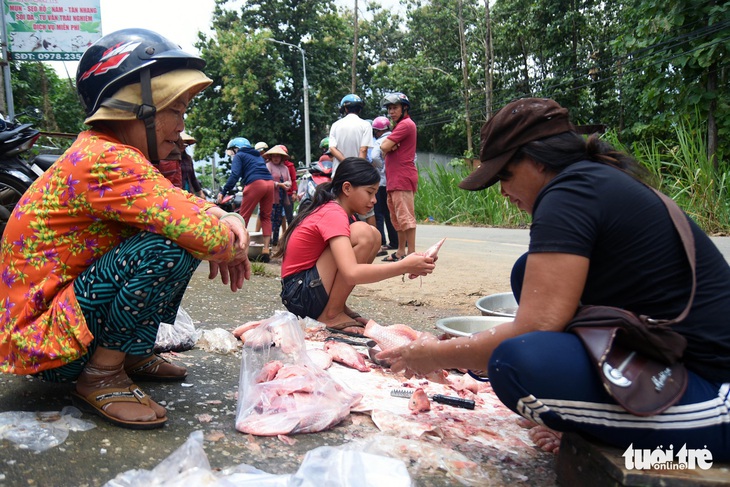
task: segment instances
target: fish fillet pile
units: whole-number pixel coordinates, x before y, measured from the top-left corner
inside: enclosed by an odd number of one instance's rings
[[[245,336],[236,419],[236,430],[258,436],[271,436],[318,432],[332,427],[349,415],[350,409],[361,400],[362,394],[347,391],[319,366],[315,365],[307,352],[303,333],[295,316],[289,313],[281,313],[240,334]]]
[[[245,392],[249,404],[247,410],[237,416],[236,429],[242,432],[260,436],[272,436],[323,431],[337,424],[350,414],[350,409],[360,401],[362,395],[346,391],[325,372],[320,367],[304,364],[286,364],[276,360],[265,365],[256,379],[255,384]]]

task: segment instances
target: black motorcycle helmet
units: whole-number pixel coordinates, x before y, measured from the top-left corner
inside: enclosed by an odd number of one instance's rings
[[[149,157],[153,162],[158,160],[155,130],[155,114],[158,107],[154,106],[150,79],[177,69],[193,69],[202,71],[206,63],[199,57],[185,52],[176,44],[156,33],[145,29],[132,28],[117,31],[103,37],[89,47],[84,53],[78,65],[76,79],[78,93],[87,116],[91,117],[101,106],[105,107],[132,112],[137,118],[144,121],[146,127]],[[111,98],[118,90],[133,83],[141,83],[142,104],[136,104]]]

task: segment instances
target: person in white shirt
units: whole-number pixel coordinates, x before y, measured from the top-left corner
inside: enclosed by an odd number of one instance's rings
[[[340,114],[345,115],[332,125],[329,135],[329,146],[330,152],[333,157],[333,167],[332,176],[334,177],[338,166],[343,160],[349,157],[358,157],[366,159],[368,150],[372,145],[372,129],[370,123],[365,120],[361,119],[359,115],[364,105],[363,101],[358,95],[348,94],[340,101]]]

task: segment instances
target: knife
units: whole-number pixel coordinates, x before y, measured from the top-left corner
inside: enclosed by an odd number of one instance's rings
[[[461,408],[473,410],[475,407],[475,401],[455,396],[450,396],[438,394],[427,396],[435,402]],[[416,389],[391,389],[390,395],[395,397],[410,398],[415,390]]]

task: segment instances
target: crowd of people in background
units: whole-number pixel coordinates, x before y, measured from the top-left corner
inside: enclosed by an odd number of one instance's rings
[[[270,145],[262,140],[252,146],[248,139],[241,137],[233,138],[226,148],[226,153],[231,159],[231,172],[225,184],[221,188],[216,200],[219,204],[242,187],[243,201],[238,210],[247,223],[255,209],[259,207],[259,217],[255,227],[257,232],[262,232],[264,248],[257,260],[269,262],[271,253],[279,244],[280,236],[292,222],[296,212],[305,209],[311,202],[316,186],[335,177],[337,169],[348,158],[366,159],[378,171],[380,178],[376,205],[366,213],[353,215],[353,220],[366,222],[379,231],[381,244],[377,254],[387,262],[394,262],[415,251],[415,234],[416,222],[414,204],[418,180],[416,165],[416,127],[409,115],[410,101],[404,93],[394,93],[384,96],[381,105],[390,117],[379,116],[372,120],[360,118],[365,104],[361,97],[355,94],[345,94],[339,105],[340,118],[332,123],[328,136],[320,141],[321,156],[309,166],[301,178],[285,144]],[[159,169],[177,185],[182,184],[182,179],[170,167],[180,168],[178,161],[165,161]],[[272,201],[269,207],[268,197],[263,199],[264,187],[261,181],[265,181]],[[186,183],[186,187],[197,188],[199,184]],[[179,156],[174,151],[169,158],[174,159]],[[268,172],[267,177],[263,170],[264,166]]]

